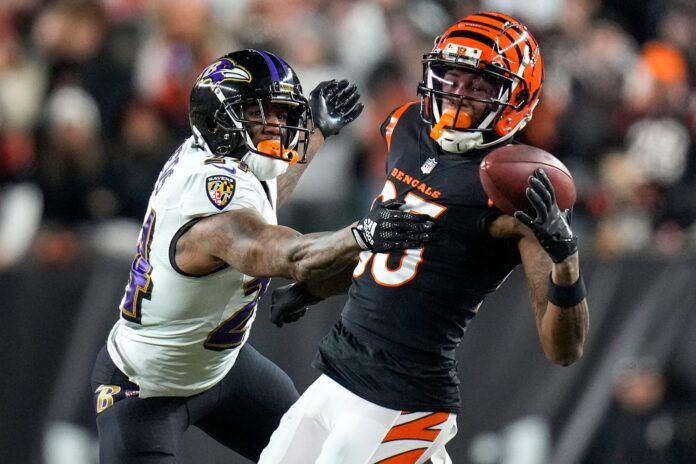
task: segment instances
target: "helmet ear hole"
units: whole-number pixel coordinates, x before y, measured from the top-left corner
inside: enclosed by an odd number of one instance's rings
[[[207,131],[211,133],[215,133],[217,130],[217,125],[215,121],[215,118],[211,115],[206,115],[205,119],[205,123]]]
[[[518,94],[516,100],[516,104],[523,104],[527,102],[529,97],[529,91],[526,89],[522,89]]]

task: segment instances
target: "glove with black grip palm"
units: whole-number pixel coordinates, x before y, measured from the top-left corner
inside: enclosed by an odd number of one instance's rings
[[[391,200],[379,204],[371,210],[368,216],[359,221],[351,230],[358,245],[364,250],[369,250],[375,252],[386,252],[398,249],[416,248],[431,239],[431,233],[436,226],[429,216],[399,210],[405,203],[401,201]]]
[[[553,186],[543,169],[536,169],[529,179],[529,186],[526,190],[526,195],[536,213],[536,218],[532,218],[522,211],[515,211],[514,217],[532,229],[538,241],[551,258],[554,263],[560,263],[577,251],[577,238],[573,233],[570,227],[571,211],[567,209],[561,213],[557,203]]]
[[[294,283],[277,288],[273,291],[271,299],[270,312],[270,321],[280,328],[284,324],[295,322],[305,315],[308,307],[321,301],[323,299],[311,295],[303,284]]]
[[[322,82],[311,91],[309,102],[314,125],[319,128],[324,138],[338,134],[342,128],[357,118],[363,110],[363,104],[359,102],[360,95],[355,84],[350,84],[345,80],[338,81],[332,80]]]

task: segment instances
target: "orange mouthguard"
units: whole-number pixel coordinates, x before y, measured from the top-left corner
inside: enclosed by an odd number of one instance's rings
[[[289,163],[292,164],[296,164],[300,159],[300,154],[295,150],[284,148],[281,153],[281,145],[279,140],[275,139],[270,139],[268,140],[263,140],[257,144],[257,150],[262,153]]]
[[[472,123],[472,118],[468,113],[460,111],[455,125],[454,119],[455,113],[451,111],[447,111],[441,116],[439,122],[431,129],[430,135],[434,140],[438,140],[446,129],[466,129],[470,127]]]

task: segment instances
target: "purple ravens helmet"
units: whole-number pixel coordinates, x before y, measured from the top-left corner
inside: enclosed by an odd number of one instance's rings
[[[192,131],[199,144],[201,137],[213,154],[242,158],[248,151],[293,162],[303,162],[304,158],[298,159],[296,148],[305,154],[311,133],[311,117],[307,99],[303,96],[299,79],[292,68],[281,58],[272,53],[259,50],[250,49],[230,53],[216,60],[203,71],[196,81],[190,94],[189,118]],[[255,146],[247,129],[252,124],[261,124],[280,127],[280,149],[268,150]],[[274,124],[267,122],[263,112],[269,103],[279,103],[288,105],[288,118],[283,124]],[[245,119],[244,112],[245,105],[258,105],[261,111],[261,121]]]

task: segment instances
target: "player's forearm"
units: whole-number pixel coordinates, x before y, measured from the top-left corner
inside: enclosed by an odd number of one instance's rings
[[[562,365],[568,365],[581,358],[589,323],[587,303],[585,299],[574,305],[566,307],[559,307],[549,301],[549,274],[556,285],[568,286],[578,281],[580,273],[579,262],[577,253],[568,257],[563,263],[553,263],[534,238],[527,236],[520,240],[519,247],[527,280],[530,297],[534,312],[541,345],[547,358],[553,362]]]
[[[268,224],[256,211],[249,209],[240,209],[201,220],[192,230],[198,234],[193,241],[205,248],[203,254],[217,257],[244,274],[256,277],[283,277],[297,281],[318,280],[327,278],[339,272],[355,260],[360,249],[353,236],[350,227],[334,232],[323,232],[304,235],[288,227]]]
[[[285,173],[277,179],[278,193],[277,207],[280,208],[289,198],[306,169],[324,143],[324,138],[320,131],[315,131],[312,135],[306,153],[306,164],[300,164],[290,165]]]
[[[547,299],[547,307],[541,325],[541,335],[545,353],[550,360],[562,365],[567,365],[579,359],[582,355],[584,345],[589,324],[589,318],[588,307],[586,297],[576,304],[568,306],[558,306]],[[560,263],[555,263],[552,268],[551,279],[553,284],[567,288],[578,282],[580,275],[579,257],[577,252]]]
[[[326,279],[338,273],[354,262],[360,250],[350,230],[350,226],[335,232],[313,233],[300,236],[295,239],[290,249],[289,258],[291,265],[292,278],[298,282],[319,281]]]
[[[587,300],[585,299],[572,307],[560,307],[548,302],[548,307],[543,319],[541,329],[541,336],[543,348],[548,359],[560,365],[569,365],[581,358],[589,324],[589,320]]]
[[[576,282],[580,275],[579,256],[577,252],[560,263],[554,263],[552,269],[552,276],[553,282],[559,285],[570,285]]]
[[[309,281],[306,282],[305,287],[310,294],[319,298],[325,299],[332,296],[345,294],[350,287],[352,281],[354,268],[357,264],[357,259],[355,259],[345,268],[329,278],[321,280]]]

